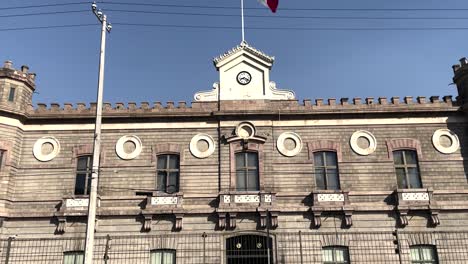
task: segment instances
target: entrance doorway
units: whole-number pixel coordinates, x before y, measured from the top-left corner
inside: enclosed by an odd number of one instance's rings
[[[233,237],[226,239],[226,248],[227,264],[273,264],[272,239],[265,236],[255,235],[241,235]],[[268,258],[270,258],[270,262],[268,262]]]

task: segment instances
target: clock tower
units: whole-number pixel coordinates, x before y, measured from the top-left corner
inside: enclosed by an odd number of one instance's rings
[[[219,72],[219,82],[214,83],[213,90],[195,93],[194,100],[199,101],[237,100],[291,100],[295,99],[294,92],[286,90],[280,90],[276,88],[276,84],[270,81],[269,74],[274,61],[274,58],[250,46],[246,42],[242,42],[241,44],[227,52],[213,59],[214,65]]]

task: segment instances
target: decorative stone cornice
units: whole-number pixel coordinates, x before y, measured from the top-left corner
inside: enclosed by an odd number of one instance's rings
[[[214,58],[213,61],[215,65],[234,54],[242,50],[244,50],[266,61],[270,63],[273,63],[275,58],[272,56],[270,56],[263,52],[251,46],[245,41],[243,41],[238,45],[230,50],[219,56]]]

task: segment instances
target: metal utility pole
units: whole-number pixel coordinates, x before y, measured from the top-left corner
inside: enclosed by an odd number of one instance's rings
[[[97,9],[95,1],[92,5],[92,10],[102,25],[101,34],[100,58],[99,65],[98,90],[97,94],[96,117],[94,139],[93,154],[92,165],[91,186],[89,195],[88,216],[85,247],[85,264],[93,264],[94,237],[96,216],[97,198],[97,189],[99,172],[101,141],[101,131],[103,96],[104,73],[105,51],[106,31],[110,32],[112,27],[110,23],[108,24],[106,15],[102,11]]]

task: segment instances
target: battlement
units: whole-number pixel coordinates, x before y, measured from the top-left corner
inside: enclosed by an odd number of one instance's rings
[[[12,61],[6,60],[8,61],[5,61],[3,66],[0,70],[0,78],[7,78],[22,82],[26,84],[30,88],[33,90],[35,89],[35,82],[36,74],[34,73],[30,73],[29,71],[29,67],[25,65],[21,66],[21,70],[15,69],[14,69]]]
[[[393,97],[389,99],[382,97],[376,99],[369,97],[364,99],[360,98],[342,98],[338,100],[331,98],[326,100],[318,98],[313,101],[309,99],[305,99],[301,104],[296,100],[258,100],[242,101],[241,107],[238,101],[204,102],[193,102],[190,104],[182,100],[177,103],[170,101],[165,104],[158,102],[151,103],[147,102],[142,102],[138,104],[134,102],[124,103],[119,102],[114,104],[108,103],[103,103],[103,112],[104,116],[123,117],[138,114],[142,116],[188,115],[192,114],[209,115],[214,112],[219,111],[244,113],[257,112],[268,114],[280,111],[285,114],[289,112],[296,114],[305,114],[335,112],[347,113],[370,112],[368,113],[403,111],[401,112],[424,111],[455,111],[458,107],[457,101],[452,100],[452,96],[444,96],[442,99],[437,96],[432,96],[428,98],[420,96],[415,100],[411,97],[407,96],[400,99],[400,97]],[[77,116],[90,117],[95,115],[96,107],[96,103],[78,103],[74,104],[70,103],[65,103],[61,105],[57,103],[52,103],[48,105],[44,103],[38,103],[36,107],[30,106],[28,113],[29,117],[46,117],[44,116],[56,117]]]

